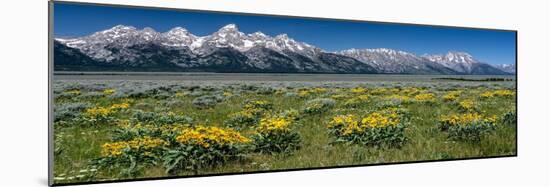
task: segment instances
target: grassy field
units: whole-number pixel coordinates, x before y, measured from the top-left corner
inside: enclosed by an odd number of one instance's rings
[[[516,101],[515,82],[454,82],[444,81],[422,82],[393,81],[387,82],[273,82],[159,81],[137,80],[133,81],[55,80],[54,85],[55,108],[54,137],[54,180],[56,184],[66,183],[154,177],[195,175],[351,165],[512,155],[516,155],[516,138],[515,115]],[[349,117],[350,121],[339,121],[340,117]]]

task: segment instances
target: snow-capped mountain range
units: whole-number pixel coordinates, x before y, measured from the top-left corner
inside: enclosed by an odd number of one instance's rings
[[[496,68],[509,73],[516,74],[516,65],[514,64],[498,64],[493,66],[496,67]]]
[[[134,27],[121,25],[86,36],[74,38],[56,38],[54,44],[54,70],[85,71],[203,71],[226,72],[284,72],[293,73],[297,72],[310,73],[386,73],[409,74],[510,74],[511,72],[478,61],[468,54],[463,52],[450,52],[444,55],[426,55],[420,56],[407,52],[384,48],[376,49],[352,49],[335,52],[329,52],[306,43],[294,40],[286,34],[282,34],[272,37],[260,32],[247,34],[240,32],[235,24],[228,24],[210,35],[197,37],[184,28],[176,27],[164,33],[158,32],[150,28],[138,29]]]

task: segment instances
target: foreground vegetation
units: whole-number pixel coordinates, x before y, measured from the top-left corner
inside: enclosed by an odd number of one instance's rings
[[[259,83],[210,84],[164,83],[143,81],[127,82],[95,82],[57,81],[54,86],[55,106],[54,119],[54,177],[55,183],[65,183],[155,177],[192,175],[351,165],[512,155],[516,154],[516,93],[512,84],[446,84],[281,84]]]

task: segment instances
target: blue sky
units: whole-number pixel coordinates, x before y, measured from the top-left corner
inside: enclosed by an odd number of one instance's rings
[[[480,61],[493,64],[515,64],[515,33],[508,31],[485,30],[443,27],[365,22],[343,21],[266,16],[205,12],[113,7],[56,3],[54,7],[54,36],[59,37],[71,37],[87,35],[97,31],[104,30],[120,24],[133,26],[139,29],[146,27],[150,27],[160,32],[164,32],[176,26],[182,27],[199,36],[209,35],[225,25],[232,23],[236,24],[241,32],[248,33],[259,31],[272,36],[284,33],[298,41],[302,41],[329,51],[333,51],[354,48],[390,48],[414,53],[419,55],[426,54],[441,54],[451,51],[461,51],[468,52]]]

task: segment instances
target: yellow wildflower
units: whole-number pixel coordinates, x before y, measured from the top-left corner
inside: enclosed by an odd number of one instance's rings
[[[104,91],[103,89],[103,94],[107,95],[111,95],[115,93],[115,89],[105,89]]]
[[[93,107],[95,108],[90,108],[85,111],[85,115],[91,117],[105,117],[109,116],[115,112],[110,108],[100,107]]]
[[[298,92],[298,96],[301,97],[305,97],[309,96],[311,92],[310,91],[306,89],[307,90],[301,90]]]
[[[264,118],[260,120],[260,124],[258,128],[258,131],[263,133],[267,133],[275,131],[280,131],[284,132],[289,131],[289,129],[291,122],[289,119],[282,117],[275,117],[271,118]]]
[[[209,127],[199,126],[194,128],[187,128],[182,131],[179,136],[176,137],[176,141],[185,144],[195,144],[207,148],[213,145],[218,145],[222,146],[226,145],[242,143],[246,143],[250,142],[250,139],[246,138],[236,131],[228,128]]]
[[[311,92],[316,93],[324,93],[328,90],[326,88],[318,87],[314,88],[311,90]]]
[[[158,138],[154,138],[147,136],[139,138],[138,138],[128,141],[123,141],[110,143],[106,143],[102,145],[102,149],[101,154],[104,156],[119,156],[123,154],[124,149],[135,150],[151,150],[158,147],[163,146],[167,146],[168,142]]]
[[[466,100],[459,102],[460,109],[461,108],[468,111],[473,110],[475,107],[475,105],[473,101],[471,100]]]
[[[496,116],[492,116],[487,118],[478,113],[466,113],[464,114],[454,114],[441,116],[440,121],[441,122],[451,125],[468,125],[474,123],[472,122],[480,121],[484,121],[494,123],[496,120]]]
[[[443,96],[443,100],[446,101],[453,101],[457,100],[461,92],[459,91],[452,91]]]
[[[371,128],[377,128],[397,125],[400,121],[398,117],[397,119],[397,114],[385,114],[377,112],[373,112],[366,117],[361,120],[361,123]]]
[[[112,106],[110,108],[114,110],[121,109],[125,109],[129,108],[129,106],[130,104],[126,102],[122,102],[124,103],[110,105]]]
[[[355,94],[360,94],[368,92],[366,91],[368,90],[362,87],[355,87],[357,88],[353,88],[352,87],[351,92]]]
[[[423,102],[428,101],[434,101],[435,97],[435,95],[431,93],[426,93],[422,94],[419,94],[414,97],[415,100]]]

